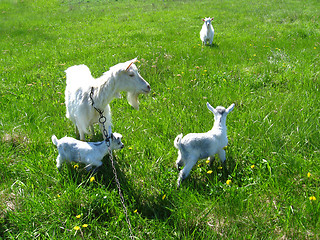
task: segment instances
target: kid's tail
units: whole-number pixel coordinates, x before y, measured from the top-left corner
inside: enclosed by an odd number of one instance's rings
[[[56,136],[54,135],[52,135],[52,139],[51,137],[53,144],[57,146],[58,144],[58,140]]]
[[[181,141],[181,140],[183,136],[182,132],[181,134],[180,134],[175,138],[174,143],[175,148],[179,149],[179,148]]]

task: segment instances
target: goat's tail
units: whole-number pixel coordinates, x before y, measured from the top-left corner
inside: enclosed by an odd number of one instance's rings
[[[58,140],[56,136],[54,135],[52,135],[52,139],[51,137],[53,144],[57,146],[58,144]]]
[[[180,134],[175,138],[174,143],[175,148],[179,149],[179,148],[181,141],[181,140],[183,136],[182,132],[181,134]]]

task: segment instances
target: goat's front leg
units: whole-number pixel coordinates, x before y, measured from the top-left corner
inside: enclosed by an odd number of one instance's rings
[[[93,137],[95,133],[94,132],[94,127],[92,123],[90,126],[90,129],[91,131]]]

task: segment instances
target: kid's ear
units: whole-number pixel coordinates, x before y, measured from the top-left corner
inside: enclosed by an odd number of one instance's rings
[[[202,21],[206,21],[203,19],[202,17]]]
[[[215,114],[216,112],[216,111],[207,101],[207,107],[211,112]]]
[[[213,17],[210,19],[213,20],[215,18]]]
[[[227,108],[226,112],[228,113],[232,111],[235,106],[234,102],[233,104],[232,104]]]

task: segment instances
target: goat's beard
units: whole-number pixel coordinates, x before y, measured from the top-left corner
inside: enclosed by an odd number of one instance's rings
[[[138,110],[139,108],[139,101],[138,99],[139,93],[135,92],[128,92],[127,97],[127,99],[130,105],[134,108]]]

